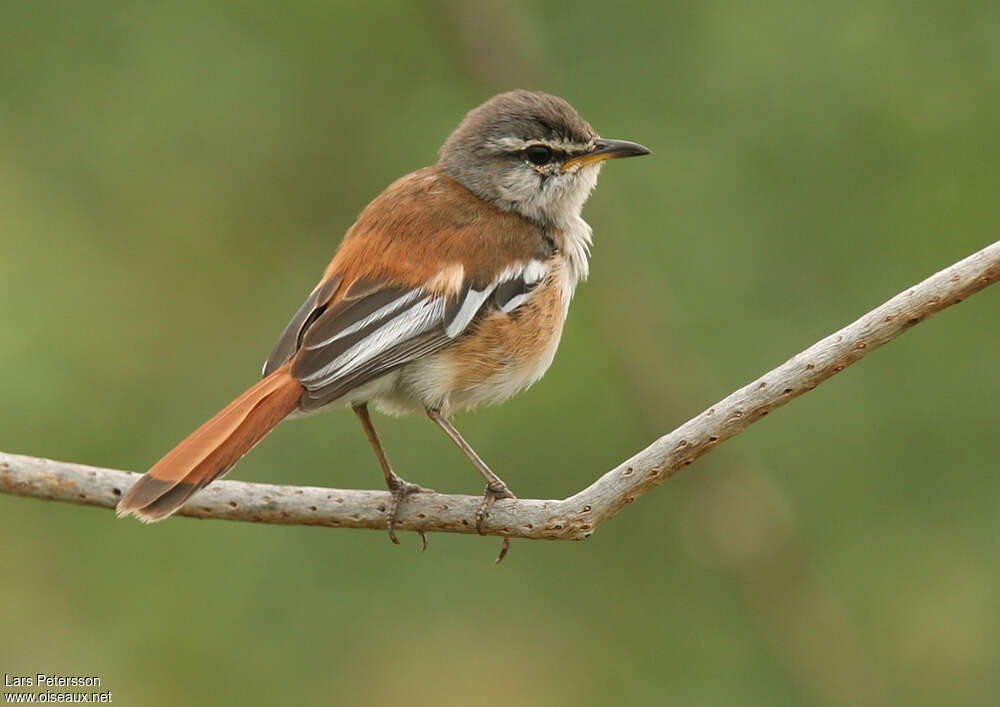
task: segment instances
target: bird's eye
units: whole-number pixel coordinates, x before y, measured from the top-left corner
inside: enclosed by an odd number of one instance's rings
[[[542,166],[549,163],[552,159],[553,153],[549,147],[539,144],[527,146],[524,151],[524,155],[528,161],[537,166]]]

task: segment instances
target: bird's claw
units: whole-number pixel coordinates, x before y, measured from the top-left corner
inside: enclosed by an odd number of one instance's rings
[[[497,499],[516,499],[516,496],[504,485],[492,485],[488,484],[485,491],[483,499],[476,512],[476,529],[479,534],[484,535],[483,525]],[[504,535],[501,549],[494,564],[499,564],[505,557],[510,547],[510,538]]]
[[[395,533],[395,529],[401,504],[406,497],[415,493],[430,492],[434,490],[425,488],[413,483],[407,482],[396,476],[397,481],[389,489],[393,500],[388,510],[387,527],[390,540],[397,545],[401,544]],[[427,544],[427,540],[425,532],[421,530],[418,533],[422,540],[422,550],[426,550]]]

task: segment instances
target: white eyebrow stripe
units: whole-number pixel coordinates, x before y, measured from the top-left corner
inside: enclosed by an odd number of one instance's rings
[[[508,137],[504,137],[502,138],[496,138],[489,141],[487,145],[506,151],[515,151],[520,150],[527,146],[528,142],[520,138]]]
[[[503,137],[490,140],[488,144],[493,147],[506,151],[519,151],[524,149],[529,146],[538,144],[547,146],[554,150],[569,153],[574,153],[591,149],[594,144],[594,139],[585,144],[562,140],[547,140],[539,139],[529,140],[513,137]]]

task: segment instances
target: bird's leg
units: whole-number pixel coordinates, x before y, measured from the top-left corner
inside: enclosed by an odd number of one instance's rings
[[[453,425],[439,410],[427,408],[428,417],[438,425],[459,448],[486,480],[486,487],[483,500],[476,512],[476,529],[480,534],[484,534],[482,526],[496,500],[508,498],[516,498],[503,481],[486,464],[465,440]],[[496,562],[502,561],[510,546],[510,537],[504,536],[501,550]]]
[[[367,407],[367,403],[351,405],[354,411],[358,417],[382,469],[387,487],[391,493],[393,501],[388,514],[387,527],[391,541],[395,544],[400,544],[395,533],[395,526],[401,501],[407,496],[413,493],[432,491],[418,485],[405,481],[393,471],[372,422]],[[425,534],[421,529],[418,533],[422,540],[422,550],[427,548],[427,539]]]

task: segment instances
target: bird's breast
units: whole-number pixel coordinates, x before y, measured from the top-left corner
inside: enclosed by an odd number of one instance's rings
[[[571,276],[563,257],[557,256],[550,260],[547,276],[522,304],[509,312],[492,310],[472,325],[469,331],[443,350],[409,365],[401,372],[399,384],[424,405],[450,411],[471,408],[483,403],[502,401],[529,386],[543,376],[553,361],[562,332],[572,287]]]

